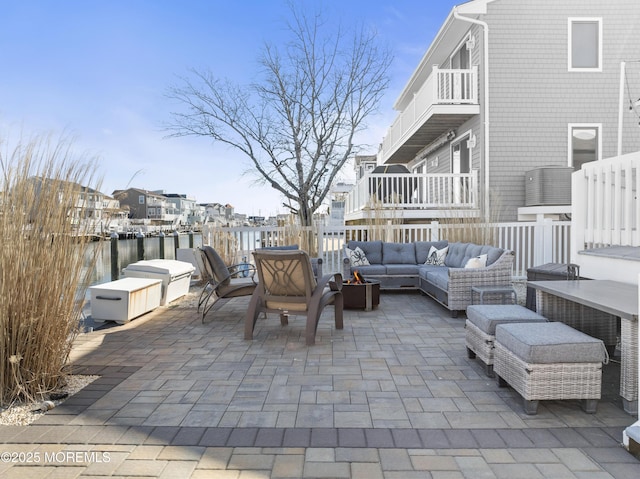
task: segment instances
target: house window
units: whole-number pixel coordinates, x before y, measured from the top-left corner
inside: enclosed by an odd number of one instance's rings
[[[579,170],[583,164],[593,161],[599,160],[601,156],[601,147],[600,136],[601,125],[597,124],[583,124],[579,125],[569,125],[569,166],[573,166],[575,170]]]
[[[139,204],[144,204],[145,202],[145,196],[143,195],[139,195]]]
[[[569,43],[568,52],[568,65],[569,71],[602,71],[602,18],[569,18],[568,27],[568,39]]]

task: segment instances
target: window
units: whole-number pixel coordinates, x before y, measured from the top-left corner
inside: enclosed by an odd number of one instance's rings
[[[144,204],[145,202],[145,196],[143,195],[139,195],[139,204]]]
[[[568,27],[568,40],[569,44],[568,53],[568,65],[569,71],[602,71],[602,20],[599,18],[569,18]]]
[[[569,166],[573,166],[575,170],[579,170],[585,163],[599,160],[601,156],[600,135],[601,125],[597,124],[573,124],[569,126]]]

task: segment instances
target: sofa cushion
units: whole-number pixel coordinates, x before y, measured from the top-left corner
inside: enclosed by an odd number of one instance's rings
[[[382,260],[384,264],[416,264],[416,260],[415,247],[414,243],[402,243],[384,242],[382,246]]]
[[[486,245],[478,245],[470,243],[449,243],[449,250],[445,259],[445,265],[450,267],[459,268],[463,268],[470,259],[487,253],[487,266],[492,264],[503,254],[504,249]]]
[[[432,246],[439,250],[442,249],[448,245],[448,241],[444,240],[444,241],[415,241],[415,251],[416,255],[415,262],[420,265],[424,264],[428,258],[429,252]]]
[[[449,275],[448,268],[440,267],[436,270],[427,271],[426,280],[444,291],[448,291]]]
[[[370,264],[382,264],[383,260],[382,253],[382,241],[350,241],[346,246],[352,250],[359,246],[365,254]]]
[[[586,362],[597,363],[606,361],[607,353],[603,342],[560,322],[520,323],[501,324],[496,327],[496,341],[502,345],[526,363],[536,364],[567,363],[582,363]]]
[[[351,267],[351,272],[356,270],[366,279],[368,275],[386,275],[386,265],[376,264],[375,265]]]
[[[469,305],[466,310],[468,321],[476,326],[480,330],[489,335],[495,335],[496,327],[499,324],[523,322],[547,322],[547,318],[520,305],[490,305],[482,304],[480,305]]]
[[[487,254],[487,266],[492,264],[496,262],[502,255],[506,251],[502,248],[490,246],[485,246],[481,254]]]
[[[445,258],[445,265],[449,267],[456,267],[456,268],[465,266],[464,260],[467,244],[467,243],[454,242],[449,244],[447,255]]]
[[[417,276],[419,268],[418,265],[412,264],[386,264],[386,271],[388,275],[400,275],[404,276],[408,275]]]
[[[427,276],[428,272],[433,271],[447,270],[449,269],[445,266],[427,265],[418,265],[418,275],[422,278],[427,279]]]

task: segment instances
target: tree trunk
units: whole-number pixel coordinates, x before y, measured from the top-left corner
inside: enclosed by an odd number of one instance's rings
[[[313,213],[307,204],[301,201],[299,204],[298,212],[300,223],[302,227],[313,226]]]

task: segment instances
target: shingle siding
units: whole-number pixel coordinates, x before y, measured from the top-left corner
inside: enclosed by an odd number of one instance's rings
[[[616,155],[620,61],[640,58],[640,29],[630,26],[640,24],[640,0],[591,1],[587,0],[498,0],[489,4],[488,14],[482,19],[489,24],[490,189],[500,192],[500,206],[504,211],[503,220],[516,219],[517,207],[524,206],[524,172],[538,166],[555,165],[564,166],[568,165],[568,123],[602,123],[602,157],[608,157]],[[603,27],[603,72],[568,72],[568,17],[602,17]],[[640,150],[640,136],[635,115],[627,109],[625,113],[624,152]],[[640,97],[640,70],[636,65],[632,88]]]

